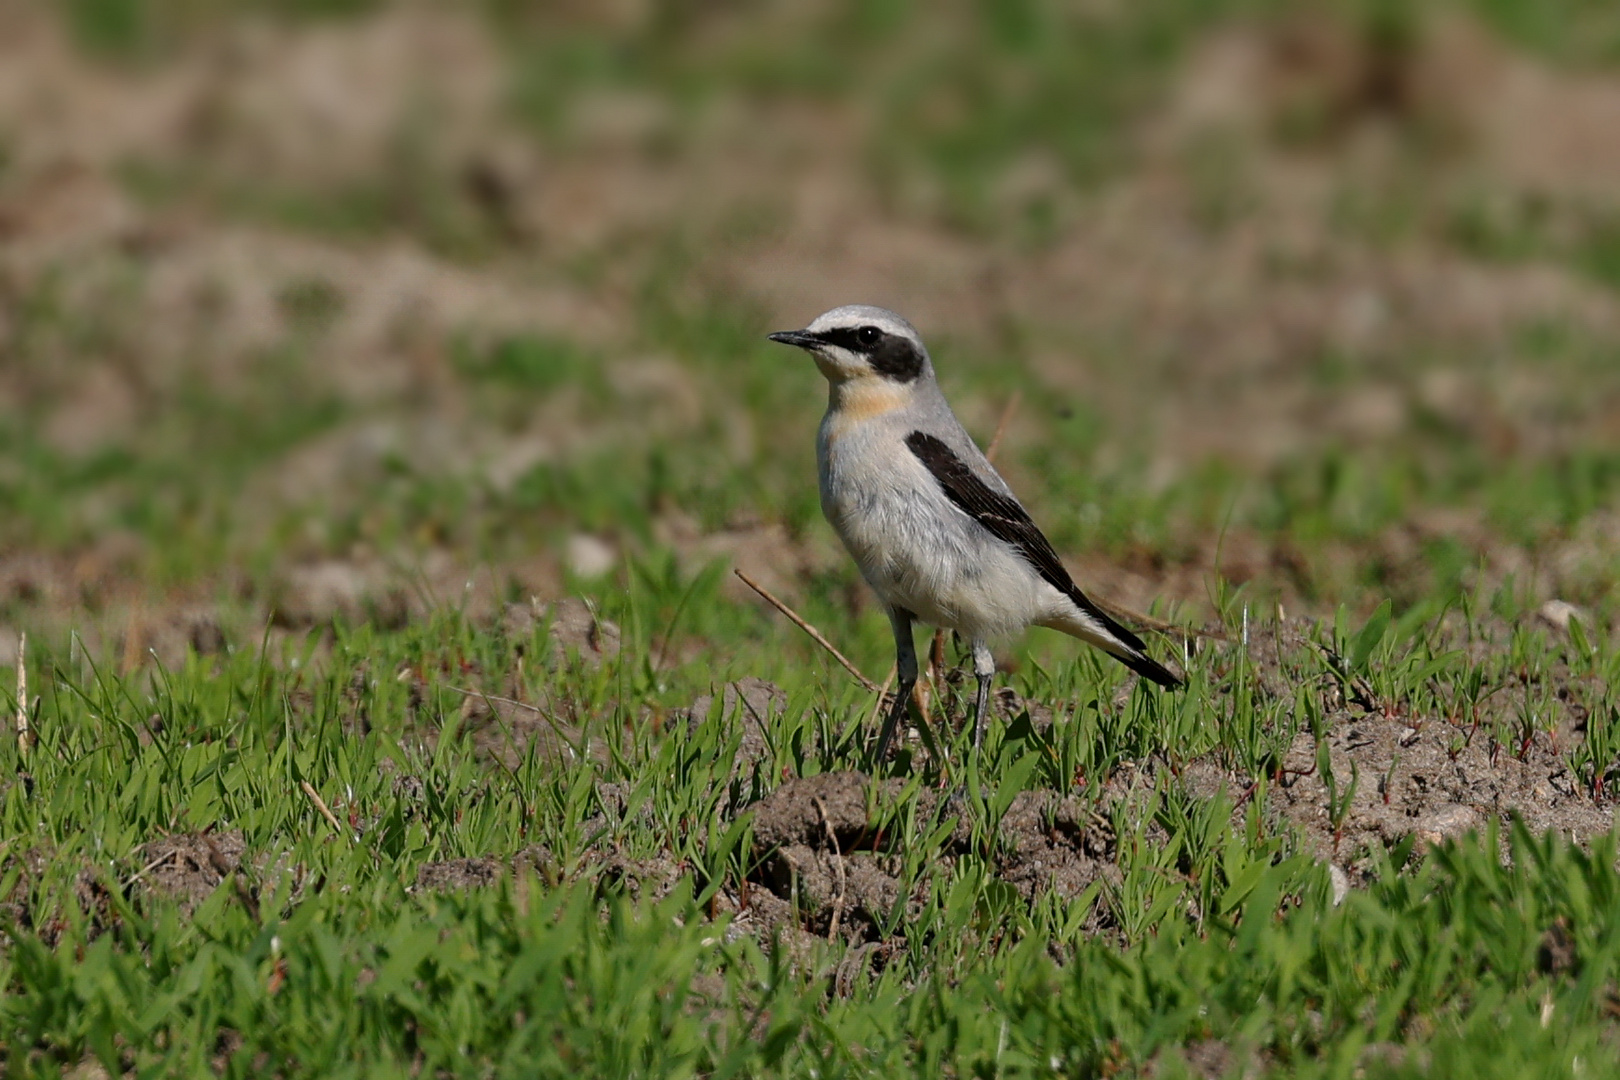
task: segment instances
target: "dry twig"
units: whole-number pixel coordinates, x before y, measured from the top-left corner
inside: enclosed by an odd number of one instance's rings
[[[1093,602],[1107,614],[1119,621],[1134,624],[1141,628],[1169,635],[1178,636],[1186,640],[1193,638],[1203,638],[1225,641],[1230,639],[1224,632],[1204,630],[1183,626],[1137,612],[1092,595]]]
[[[148,873],[169,861],[177,854],[177,850],[172,849],[152,860],[122,883],[122,888],[126,890],[143,878]]]
[[[828,839],[832,847],[838,882],[838,893],[834,900],[833,910],[828,933],[828,941],[835,941],[839,927],[847,890],[847,882],[843,857],[824,801],[818,796],[812,800],[818,810]]]
[[[126,675],[134,672],[141,666],[144,630],[138,606],[132,606],[129,614],[120,662],[120,673]]]
[[[736,576],[805,632],[837,661],[869,692],[878,692],[879,687],[868,678],[815,628],[786,604],[754,581],[740,569],[733,569]]]

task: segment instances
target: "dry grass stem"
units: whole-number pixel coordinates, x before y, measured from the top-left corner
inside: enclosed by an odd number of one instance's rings
[[[538,706],[506,697],[488,694],[481,691],[471,690],[445,684],[442,688],[470,698],[478,698],[488,702],[502,704],[527,711],[539,715],[543,714],[544,710]]]
[[[339,821],[316,790],[308,781],[299,781],[303,791],[312,802],[320,813],[339,835],[344,835],[344,831]]]
[[[912,699],[917,708],[920,715],[926,721],[932,721],[931,705],[933,697],[929,679],[918,679],[914,684],[912,690]]]
[[[19,758],[26,763],[33,740],[33,736],[30,729],[29,704],[26,669],[26,652],[27,636],[25,631],[19,635],[18,651],[16,667],[17,679],[16,733]]]
[[[828,942],[835,941],[840,924],[847,890],[847,882],[843,856],[824,801],[818,797],[812,800],[821,817],[825,832],[833,852],[838,881],[838,893],[834,900],[828,935]]]
[[[986,459],[993,464],[997,455],[1001,443],[1013,417],[1021,403],[1022,394],[1020,390],[1015,389],[1003,410],[991,439],[985,451]]]
[[[897,669],[892,665],[885,679],[876,692],[876,700],[868,722],[869,726],[876,723],[885,707],[887,694],[897,674]]]
[[[120,672],[125,675],[133,673],[141,666],[142,658],[143,628],[138,607],[132,607],[129,613],[120,661]]]
[[[172,859],[177,853],[175,849],[171,849],[148,863],[122,883],[123,889],[128,889],[143,878],[147,874]]]
[[[733,569],[736,576],[805,632],[840,664],[869,692],[878,692],[879,687],[868,678],[849,660],[818,630],[799,615],[785,603],[754,581],[740,569]]]
[[[1134,624],[1140,628],[1187,639],[1198,637],[1224,641],[1229,639],[1224,632],[1204,630],[1183,626],[1134,611],[1093,595],[1092,600],[1110,616],[1120,621]]]

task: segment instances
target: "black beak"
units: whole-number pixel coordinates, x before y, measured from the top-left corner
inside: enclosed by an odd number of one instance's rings
[[[783,331],[769,334],[768,339],[775,342],[795,346],[806,349],[811,349],[823,344],[818,337],[803,331]]]

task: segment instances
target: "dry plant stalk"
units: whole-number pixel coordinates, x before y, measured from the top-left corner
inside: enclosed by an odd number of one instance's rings
[[[33,741],[33,735],[30,729],[29,704],[26,670],[26,653],[27,635],[23,631],[19,636],[16,670],[17,674],[17,701],[15,727],[19,757],[26,764]]]
[[[736,576],[805,632],[840,664],[869,692],[879,692],[879,687],[868,678],[850,661],[818,630],[800,616],[789,606],[753,580],[740,569],[733,569]]]
[[[882,685],[878,688],[873,708],[868,721],[868,726],[876,724],[884,708],[887,696],[897,674],[897,668],[892,665]]]
[[[165,863],[173,859],[177,851],[172,849],[149,862],[134,874],[122,883],[122,888],[128,889],[150,872]]]
[[[126,675],[133,673],[141,666],[144,629],[138,606],[132,606],[127,624],[120,664],[120,673]]]
[[[340,836],[345,835],[341,824],[316,790],[306,779],[300,782],[303,791],[330,825]]]
[[[820,814],[826,835],[832,847],[838,882],[838,893],[835,899],[827,938],[829,942],[836,940],[847,892],[847,881],[843,856],[824,801],[817,797],[812,800]]]
[[[1229,639],[1225,633],[1186,627],[1150,616],[1121,606],[1112,602],[1093,596],[1093,602],[1107,614],[1119,621],[1134,624],[1141,628],[1181,638],[1185,641],[1194,638],[1204,638],[1225,641]]]
[[[987,447],[985,453],[986,459],[993,464],[998,452],[999,448],[1013,416],[1020,405],[1022,396],[1021,391],[1015,389],[1004,408],[990,442]]]
[[[538,706],[516,700],[511,698],[488,694],[481,691],[471,690],[453,686],[445,685],[441,688],[462,695],[466,698],[478,698],[490,703],[497,703],[521,709],[538,715],[543,713],[542,709]]]

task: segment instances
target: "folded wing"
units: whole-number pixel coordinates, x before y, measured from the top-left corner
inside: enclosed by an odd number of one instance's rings
[[[1182,681],[1147,655],[1141,639],[1107,615],[1078,589],[1051,545],[1015,497],[992,490],[943,440],[916,430],[905,438],[906,445],[931,473],[949,499],[994,536],[1013,546],[1044,580],[1073,602],[1089,623],[1096,623],[1098,644],[1137,673],[1167,688],[1179,687]]]

